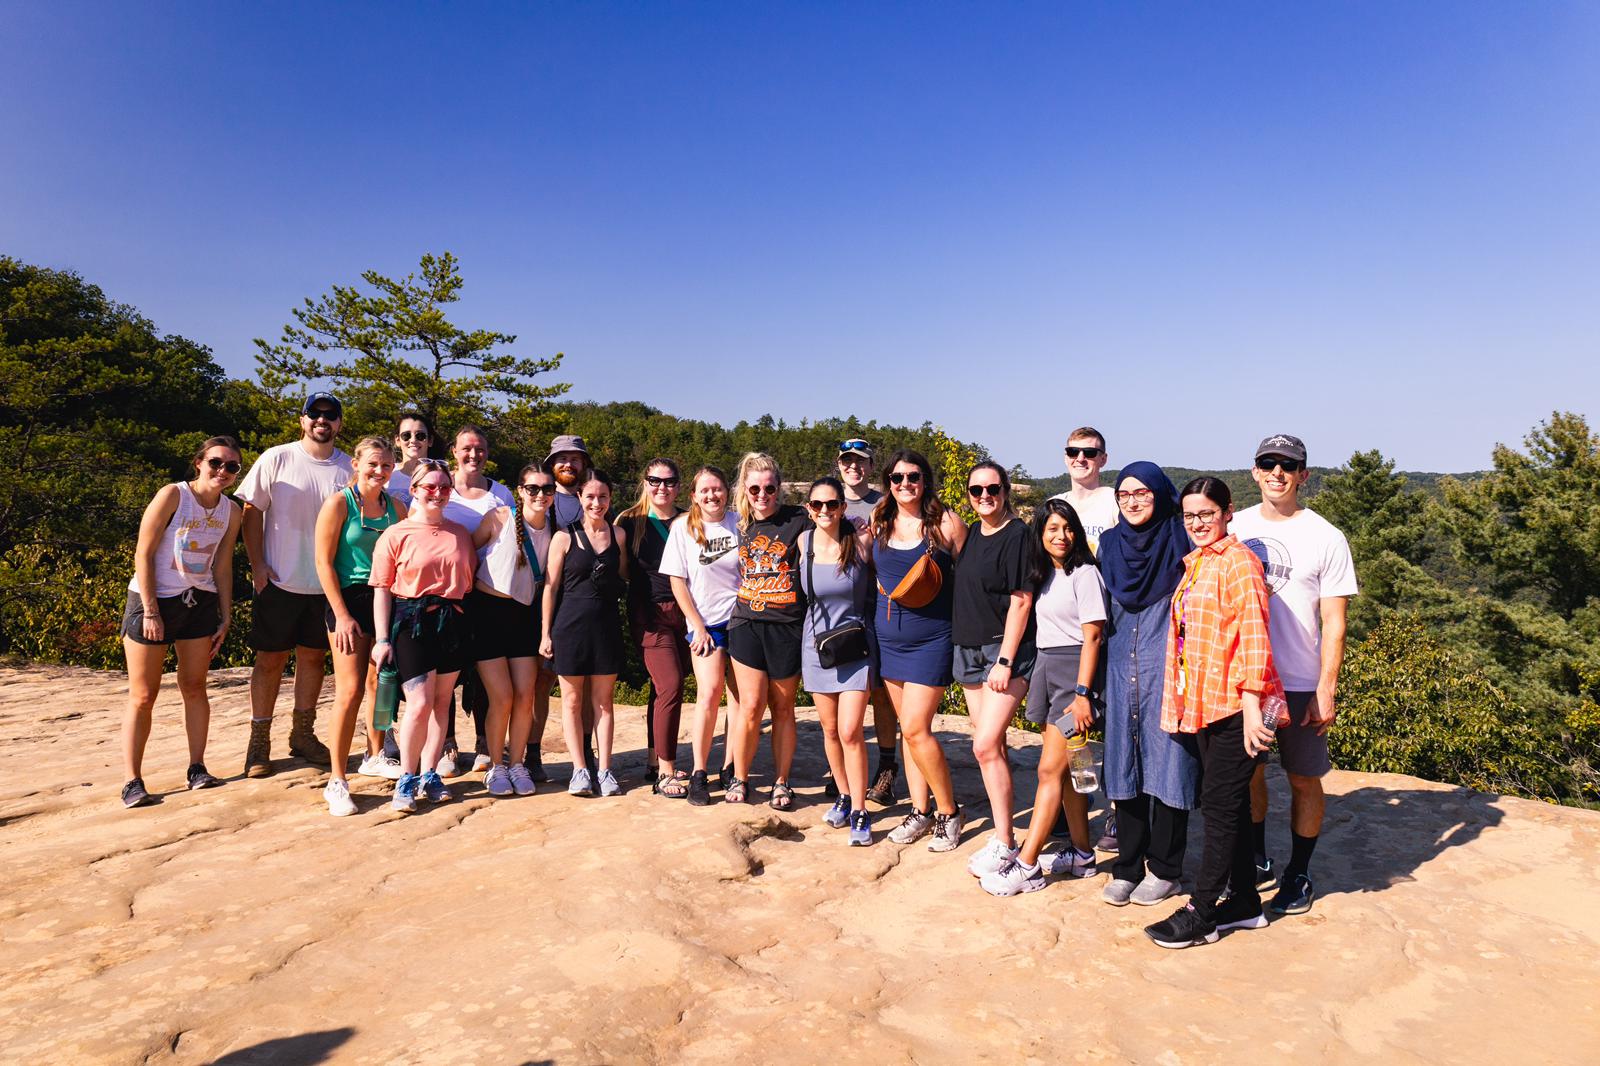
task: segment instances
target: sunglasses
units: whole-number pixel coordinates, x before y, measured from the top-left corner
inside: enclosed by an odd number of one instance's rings
[[[419,465],[432,467],[436,467],[442,469],[448,469],[448,463],[444,460],[432,458],[423,458],[418,460]]]
[[[214,472],[220,470],[230,474],[237,474],[242,468],[241,462],[231,460],[224,460],[213,457],[205,460],[210,470]]]
[[[910,472],[899,472],[891,473],[888,477],[889,482],[894,485],[899,485],[903,483],[916,485],[920,483],[922,479],[922,475],[920,471],[912,471]]]
[[[524,494],[532,496],[543,495],[553,496],[557,490],[555,484],[537,484],[529,483],[518,486]]]
[[[306,413],[309,420],[318,421],[334,422],[341,420],[341,415],[339,411],[333,409],[323,408],[316,408]]]
[[[452,486],[445,484],[424,484],[417,487],[418,494],[433,496],[444,496],[448,495],[453,491]]]
[[[776,496],[778,492],[778,486],[751,485],[746,488],[748,494],[753,497],[768,496]]]
[[[645,480],[648,485],[652,488],[657,488],[675,486],[679,484],[679,479],[675,476],[662,477],[646,475]]]
[[[972,498],[977,499],[986,495],[992,498],[1001,496],[1004,488],[997,483],[983,485],[969,484],[967,491]]]
[[[1103,449],[1096,447],[1086,447],[1068,446],[1064,448],[1065,454],[1068,458],[1077,458],[1081,456],[1092,460],[1103,454]]]
[[[836,499],[830,500],[808,500],[807,507],[814,514],[820,514],[825,512],[830,514],[840,511],[843,506],[843,501]]]
[[[403,431],[397,434],[398,439],[404,442],[426,442],[430,439],[430,435],[427,430],[418,430],[416,431]]]
[[[1303,469],[1305,465],[1302,461],[1274,456],[1258,457],[1255,462],[1256,468],[1265,472],[1270,472],[1276,467],[1281,467],[1286,473],[1295,473]]]
[[[838,446],[840,452],[858,450],[867,451],[871,450],[869,443],[862,439],[856,438],[840,442]]]

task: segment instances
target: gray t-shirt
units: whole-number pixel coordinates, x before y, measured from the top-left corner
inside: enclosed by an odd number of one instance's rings
[[[1104,622],[1107,618],[1107,598],[1105,589],[1098,567],[1090,565],[1079,565],[1069,575],[1058,569],[1053,569],[1034,605],[1037,627],[1036,645],[1040,648],[1072,647],[1083,644],[1082,625],[1087,622]]]
[[[852,500],[846,495],[845,502],[845,514],[855,525],[858,530],[870,523],[872,513],[878,503],[883,497],[883,493],[878,490],[869,488],[862,495],[861,500]]]

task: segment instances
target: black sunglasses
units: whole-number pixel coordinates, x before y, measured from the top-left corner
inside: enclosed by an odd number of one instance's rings
[[[1305,467],[1303,461],[1273,456],[1264,456],[1256,459],[1255,464],[1256,468],[1265,472],[1270,472],[1276,467],[1280,467],[1287,473],[1297,473]]]
[[[679,482],[679,478],[675,476],[662,477],[646,475],[645,480],[648,485],[653,488],[657,488],[669,486],[676,486]]]
[[[775,496],[778,492],[777,486],[749,485],[746,490],[749,495],[753,497],[762,496]]]
[[[1077,458],[1081,456],[1090,459],[1098,458],[1103,453],[1103,449],[1096,447],[1086,447],[1068,446],[1064,448],[1065,454],[1068,458]]]
[[[397,434],[398,439],[404,442],[409,442],[413,441],[421,442],[425,442],[430,439],[430,435],[427,430],[418,430],[414,431],[403,431]]]
[[[808,500],[807,507],[813,514],[819,514],[824,512],[831,513],[839,511],[843,506],[843,501],[836,499],[830,500]]]
[[[537,484],[529,483],[518,486],[524,494],[531,495],[548,495],[553,496],[557,490],[555,484]]]
[[[220,470],[230,474],[236,474],[241,470],[242,466],[240,462],[232,460],[224,460],[212,457],[205,460],[208,467],[214,472]]]
[[[892,473],[887,477],[891,484],[898,485],[902,483],[915,484],[919,484],[922,479],[921,471],[912,471],[910,472],[898,472]]]
[[[967,490],[970,496],[976,499],[986,495],[990,497],[997,497],[1003,494],[1003,487],[997,483],[983,485],[969,484]]]
[[[329,422],[340,421],[342,416],[340,412],[336,410],[327,408],[314,408],[307,413],[307,417],[313,421],[320,420]]]

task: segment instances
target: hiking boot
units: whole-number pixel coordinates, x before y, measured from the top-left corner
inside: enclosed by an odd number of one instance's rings
[[[316,709],[293,710],[293,724],[289,738],[289,753],[291,757],[297,757],[315,766],[331,769],[331,754],[324,744],[318,739],[315,733]]]
[[[994,896],[1010,896],[1042,889],[1047,885],[1041,864],[1027,866],[1012,858],[996,871],[986,873],[980,877],[980,886]]]
[[[932,839],[928,846],[928,851],[939,853],[953,851],[959,847],[961,834],[964,826],[964,812],[958,807],[954,813],[946,815],[936,810],[933,816]]]
[[[1287,915],[1304,913],[1310,910],[1314,896],[1314,886],[1309,876],[1302,874],[1295,874],[1288,877],[1268,905],[1268,909],[1275,915]]]
[[[331,779],[323,790],[323,795],[328,805],[330,815],[337,817],[351,816],[357,813],[357,809],[350,795],[347,782],[339,779]]]
[[[871,846],[873,842],[872,833],[872,817],[865,808],[853,811],[850,817],[850,824],[848,842],[850,846]]]
[[[848,796],[839,796],[831,808],[823,815],[823,821],[829,826],[835,828],[842,828],[849,824],[851,816],[851,803]]]
[[[865,794],[864,800],[882,807],[892,806],[895,802],[895,784],[898,768],[894,766],[880,767],[872,784]]]
[[[923,812],[913,809],[896,828],[890,831],[887,838],[892,842],[898,844],[910,844],[931,832],[933,825],[933,818],[931,812]]]
[[[224,782],[209,773],[202,763],[194,763],[189,766],[186,772],[187,786],[189,790],[197,790],[221,786]]]
[[[1180,893],[1181,889],[1179,882],[1162,879],[1152,872],[1148,872],[1145,877],[1130,895],[1130,902],[1143,906],[1152,906]]]
[[[125,808],[135,808],[153,803],[154,799],[149,795],[141,778],[134,778],[127,782],[122,789],[121,796]]]
[[[1144,931],[1156,944],[1165,948],[1178,949],[1213,943],[1219,938],[1216,925],[1202,917],[1192,904],[1188,904],[1166,920],[1147,926]]]
[[[248,778],[264,778],[272,775],[274,771],[270,755],[272,718],[258,720],[252,718],[250,735],[245,760],[244,774]]]
[[[1074,845],[1045,857],[1044,868],[1047,873],[1074,878],[1089,878],[1097,875],[1096,857],[1093,851],[1079,852]]]
[[[690,805],[701,806],[709,806],[711,802],[707,771],[701,770],[694,770],[691,775],[688,786],[687,800]]]
[[[980,878],[988,874],[996,873],[1014,860],[1018,850],[1007,845],[997,837],[991,836],[985,845],[969,861],[967,868],[969,873]]]

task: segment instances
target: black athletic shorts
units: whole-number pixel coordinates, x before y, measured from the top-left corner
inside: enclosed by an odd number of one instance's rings
[[[464,601],[467,627],[471,635],[468,650],[468,658],[475,662],[501,658],[532,658],[537,656],[541,633],[537,596],[534,603],[525,606],[512,599],[474,589]]]
[[[393,653],[401,684],[434,671],[442,674],[459,672],[468,661],[466,653],[467,631],[461,612],[446,605],[425,613],[416,627],[402,623],[393,641]],[[407,601],[396,597],[395,610],[400,611]]]
[[[154,646],[183,640],[214,637],[221,625],[219,594],[198,589],[191,589],[174,597],[158,598],[157,605],[164,629],[164,641],[149,641],[141,634],[144,615],[142,599],[139,593],[129,589],[120,633],[139,644]]]
[[[364,634],[370,638],[375,636],[374,608],[374,589],[370,585],[358,584],[342,587],[340,591],[346,607]],[[324,616],[324,628],[330,636],[336,629],[337,619],[330,605],[326,606]]]
[[[803,638],[803,621],[787,622],[738,621],[728,629],[728,653],[737,663],[765,672],[770,680],[784,680],[799,675],[801,671],[801,642]]]
[[[288,592],[270,583],[254,597],[249,645],[255,650],[265,652],[290,651],[300,646],[324,650],[329,648],[328,632],[324,624],[327,607],[326,597],[322,594],[303,594]]]

